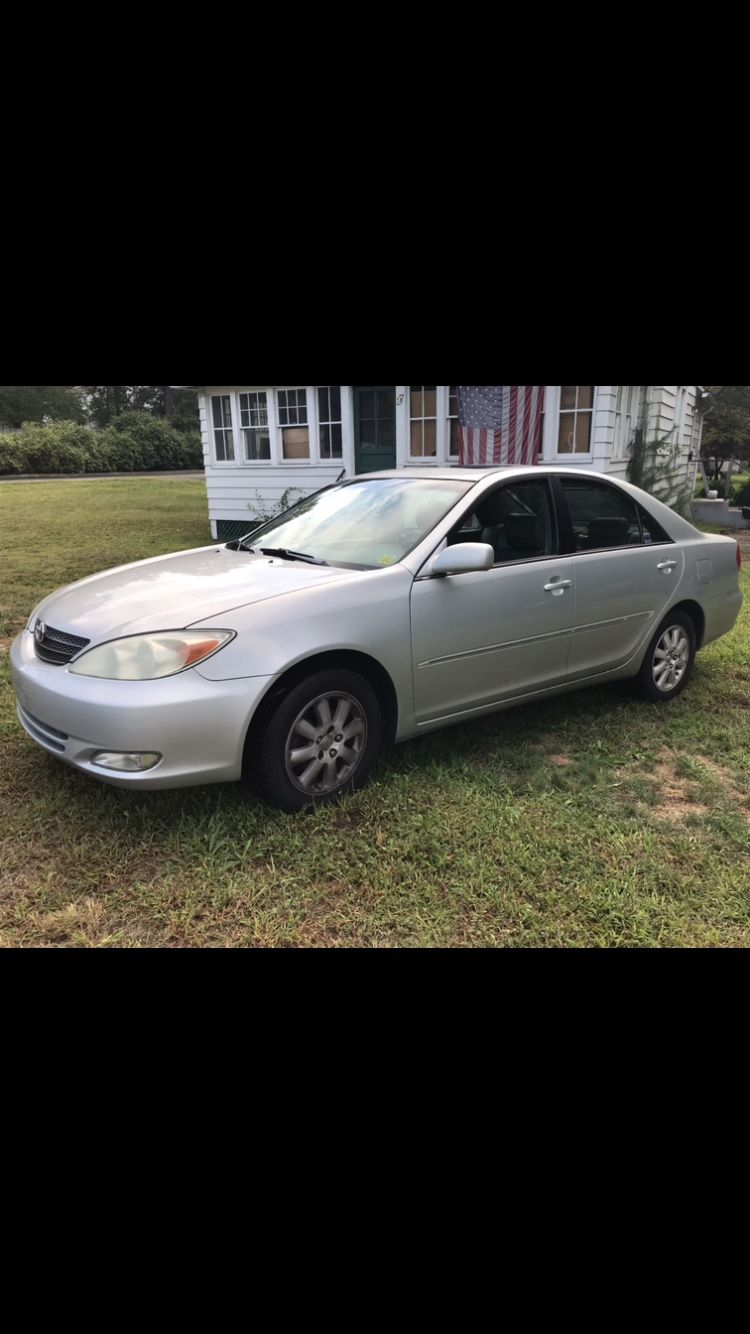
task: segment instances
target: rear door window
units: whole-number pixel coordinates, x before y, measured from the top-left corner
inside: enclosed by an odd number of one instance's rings
[[[567,505],[573,530],[574,550],[584,551],[643,545],[643,535],[637,505],[628,495],[611,486],[591,480],[562,477],[560,482]]]

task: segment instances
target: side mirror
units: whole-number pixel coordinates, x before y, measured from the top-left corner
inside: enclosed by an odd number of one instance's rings
[[[430,573],[434,576],[440,576],[485,571],[493,566],[495,557],[493,547],[487,543],[467,542],[448,547],[436,558],[431,567]]]

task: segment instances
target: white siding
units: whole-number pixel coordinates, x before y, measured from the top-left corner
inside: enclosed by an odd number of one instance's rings
[[[649,394],[648,443],[662,442],[665,461],[669,450],[675,450],[675,463],[668,480],[660,489],[666,499],[686,489],[694,491],[700,448],[703,420],[697,409],[697,386],[650,387]]]

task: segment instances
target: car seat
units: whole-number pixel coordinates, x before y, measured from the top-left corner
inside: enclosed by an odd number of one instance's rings
[[[629,532],[631,525],[627,517],[613,516],[592,519],[589,524],[588,534],[584,545],[586,549],[597,549],[627,545]]]
[[[492,546],[497,556],[498,543],[507,517],[506,507],[507,503],[501,492],[497,492],[484,499],[475,512],[482,528],[479,540]]]
[[[513,514],[508,517],[505,527],[507,546],[497,553],[499,560],[515,560],[528,559],[536,555],[546,554],[547,547],[546,538],[546,526],[543,518],[533,514]]]

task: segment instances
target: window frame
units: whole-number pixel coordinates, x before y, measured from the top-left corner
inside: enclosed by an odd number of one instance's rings
[[[620,461],[627,458],[642,415],[644,399],[644,391],[642,386],[619,386],[615,414],[613,460]]]
[[[267,387],[257,389],[245,389],[236,391],[237,405],[237,411],[242,450],[242,458],[238,461],[242,466],[263,467],[271,466],[274,462],[274,436],[271,418],[269,396],[271,392]],[[267,428],[269,440],[269,457],[265,459],[251,459],[246,456],[245,430],[261,430],[265,428],[243,427],[242,422],[242,410],[241,398],[252,394],[256,395],[263,394],[266,401]]]
[[[595,419],[597,409],[599,386],[593,386],[592,401],[592,409],[578,409],[578,392],[580,387],[576,386],[576,408],[562,410],[562,386],[556,386],[557,398],[555,416],[555,451],[554,462],[575,461],[591,461],[594,455],[594,441]],[[578,415],[591,414],[591,428],[589,442],[589,448],[587,452],[560,452],[559,444],[560,438],[560,420],[563,412],[574,417],[574,441]],[[547,404],[542,405],[545,411]]]
[[[550,479],[556,506],[559,538],[560,555],[579,557],[602,554],[613,551],[635,551],[660,546],[675,545],[675,540],[668,536],[663,527],[649,512],[645,506],[622,489],[609,481],[601,478],[582,475],[578,478],[556,473]],[[597,487],[608,490],[631,501],[636,510],[641,540],[639,544],[629,543],[598,548],[578,549],[576,542],[572,518],[563,486],[563,481],[569,481],[574,484]],[[665,533],[665,538],[654,542],[646,543],[643,539],[643,515]]]
[[[318,405],[318,389],[332,386],[245,385],[229,389],[213,390],[205,395],[208,441],[207,468],[270,469],[290,470],[318,467],[328,470],[335,467],[349,469],[353,466],[353,432],[351,416],[351,389],[347,386],[334,386],[340,391],[341,413],[341,424],[342,458],[328,458],[321,454]],[[279,424],[278,391],[287,392],[289,389],[304,390],[306,397],[310,450],[308,458],[288,459],[283,456],[281,431],[290,428]],[[265,393],[270,441],[270,459],[247,459],[245,455],[240,395]],[[217,458],[214,429],[213,421],[213,399],[229,398],[235,456],[233,460]]]
[[[272,387],[271,391],[273,403],[273,429],[275,441],[277,466],[296,467],[309,467],[319,461],[319,446],[317,436],[317,416],[314,390],[311,386],[284,385]],[[302,424],[281,424],[280,417],[279,393],[304,392],[305,398],[307,421]],[[288,458],[284,455],[283,439],[283,430],[308,429],[308,457]]]
[[[420,386],[420,392],[423,412],[419,415],[412,415],[412,397],[413,387],[409,385],[407,389],[407,412],[408,434],[407,439],[409,464],[436,464],[440,456],[439,424],[441,415],[442,400],[445,396],[440,394],[440,386],[434,386],[435,396],[435,415],[428,415],[424,413],[425,401],[425,386]],[[424,450],[427,422],[435,424],[435,452],[427,454]],[[422,452],[418,454],[412,454],[412,428],[415,423],[420,423],[421,429]]]
[[[436,455],[411,455],[411,386],[395,386],[396,398],[396,439],[397,467],[405,467],[425,468],[458,466],[459,454],[450,454],[450,422],[456,418],[449,417],[450,397],[450,386],[436,386]],[[423,419],[416,418],[412,420],[432,420],[432,418]]]
[[[686,422],[687,410],[688,390],[688,386],[677,386],[675,391],[674,414],[674,427],[676,434],[676,443],[683,444],[683,437],[686,433]]]
[[[317,462],[326,464],[339,462],[343,463],[345,446],[344,435],[344,422],[345,406],[342,386],[320,385],[312,386],[312,394],[315,410],[315,431]],[[324,456],[322,450],[322,439],[321,434],[323,427],[339,426],[341,435],[341,455]],[[324,418],[320,413],[319,395],[322,390],[326,390],[328,397],[328,411],[331,412],[331,389],[336,389],[339,395],[339,404],[340,414],[338,420],[331,417]],[[308,419],[310,415],[308,407]]]
[[[467,519],[477,508],[498,492],[532,482],[536,484],[544,483],[546,487],[551,521],[553,532],[552,537],[556,550],[544,555],[534,555],[520,559],[505,561],[494,561],[491,570],[502,570],[519,566],[560,559],[566,555],[562,548],[562,535],[558,515],[555,493],[552,485],[553,479],[549,474],[530,474],[505,479],[482,493],[468,508],[441,541],[433,554],[433,557],[447,547],[449,538],[464,525]]]
[[[234,392],[225,393],[221,392],[208,395],[209,401],[209,420],[211,461],[216,467],[238,466],[242,463],[237,457],[238,450],[237,446],[239,439],[237,427],[237,412],[234,400],[235,396]],[[221,432],[224,437],[226,449],[226,434],[229,430],[232,435],[233,458],[219,459],[216,447],[216,433]],[[214,404],[216,400],[221,401],[225,399],[229,399],[229,409],[230,425],[216,426],[214,416]],[[224,410],[222,406],[222,421]]]
[[[321,455],[318,404],[318,389],[332,386],[245,385],[205,393],[206,429],[208,433],[208,452],[206,462],[207,468],[270,469],[294,470],[315,467],[329,469],[342,466],[348,470],[353,466],[353,434],[351,416],[351,389],[347,386],[334,386],[340,391],[342,453],[341,458],[329,458]],[[281,431],[290,427],[280,425],[277,392],[288,392],[288,389],[305,390],[307,410],[307,428],[310,433],[310,451],[308,458],[290,459],[283,456]],[[265,393],[266,397],[270,451],[270,459],[249,459],[245,457],[240,395]],[[216,454],[215,429],[213,422],[213,399],[229,398],[235,459],[219,459]]]
[[[445,407],[444,419],[445,441],[445,456],[447,464],[460,459],[460,440],[456,454],[451,453],[451,428],[453,422],[459,423],[458,400],[458,389],[456,385],[456,413],[451,414],[450,410],[451,396],[451,386],[442,387],[444,391]],[[438,406],[440,406],[440,400],[438,396]]]

